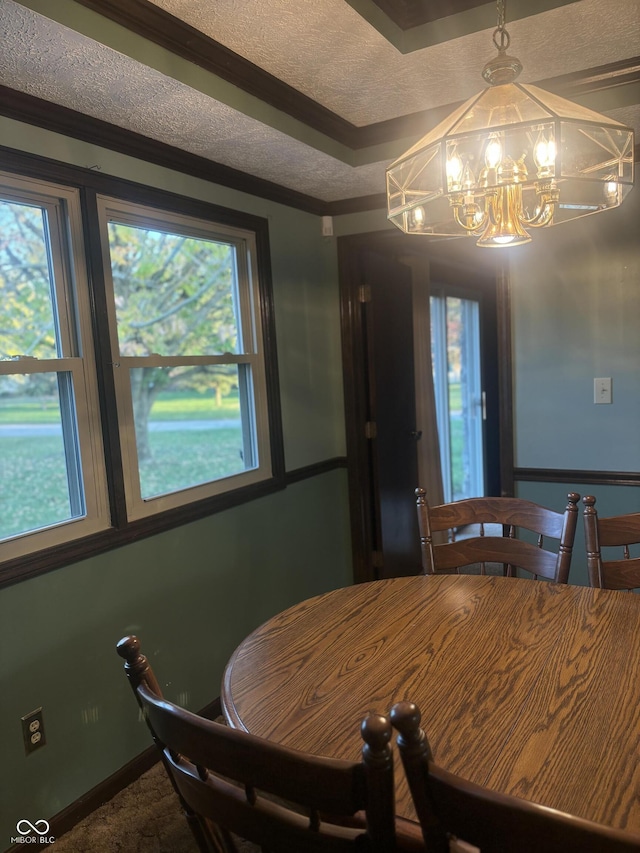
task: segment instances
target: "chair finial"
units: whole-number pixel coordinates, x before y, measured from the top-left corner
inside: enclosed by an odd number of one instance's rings
[[[118,642],[116,647],[118,655],[124,659],[130,666],[135,664],[140,655],[140,643],[137,637],[133,635],[130,635],[123,638]]]
[[[380,714],[370,713],[361,724],[361,730],[362,738],[374,753],[384,752],[391,740],[392,734],[392,729],[390,721],[386,716]]]
[[[414,703],[407,701],[402,701],[397,703],[392,707],[390,716],[393,727],[397,729],[403,737],[408,736],[419,728],[421,720],[421,713],[418,707]]]
[[[423,755],[431,761],[433,757],[429,742],[424,732],[420,727],[421,712],[415,703],[407,701],[401,701],[393,706],[390,713],[391,724],[398,732],[398,745],[405,756],[419,756]]]

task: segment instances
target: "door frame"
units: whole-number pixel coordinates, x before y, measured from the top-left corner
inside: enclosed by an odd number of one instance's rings
[[[396,232],[385,231],[337,237],[340,303],[349,503],[354,583],[375,580],[375,514],[377,510],[369,440],[365,432],[368,415],[367,382],[367,367],[364,355],[366,344],[362,296],[365,285],[362,256],[367,251],[390,254],[398,260],[414,255],[454,271],[469,273],[481,269],[496,279],[497,390],[498,402],[497,433],[494,450],[499,461],[499,481],[492,490],[501,495],[513,495],[513,441],[511,331],[508,269],[505,256],[497,257],[495,252],[482,252],[474,246],[468,246],[475,254],[468,254],[460,240],[431,242]]]

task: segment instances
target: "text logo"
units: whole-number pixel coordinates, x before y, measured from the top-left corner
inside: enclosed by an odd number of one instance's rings
[[[55,840],[54,836],[49,837],[45,837],[49,833],[50,825],[46,820],[42,819],[32,822],[26,819],[20,819],[16,825],[16,830],[19,836],[10,840],[13,844],[40,843],[52,844]]]

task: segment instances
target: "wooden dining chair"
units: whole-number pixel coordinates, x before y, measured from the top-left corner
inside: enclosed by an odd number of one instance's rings
[[[537,578],[543,578],[560,583],[567,583],[571,563],[578,513],[577,505],[580,496],[572,492],[567,495],[568,502],[564,512],[558,512],[524,499],[501,497],[477,497],[430,507],[424,489],[419,488],[415,491],[417,508],[423,570],[424,574],[445,573],[459,573],[462,568],[471,571],[471,567],[479,567],[480,574],[495,573],[495,567],[507,576],[515,576],[517,569],[525,570]],[[530,531],[536,538],[536,544],[515,536],[519,529]],[[557,540],[557,545],[550,546],[545,539]]]
[[[634,513],[600,518],[595,507],[596,499],[593,495],[583,497],[584,511],[583,513],[589,582],[592,587],[623,590],[640,589],[640,548],[636,549],[636,556],[631,555],[630,546],[640,546],[640,513]],[[617,552],[612,553],[610,559],[603,559],[601,548],[615,548]]]
[[[435,763],[428,740],[420,726],[421,713],[415,704],[406,701],[395,704],[390,715],[392,724],[398,732],[397,742],[409,787],[422,831],[427,851],[435,853],[454,851],[469,853],[475,849],[487,853],[568,853],[573,850],[582,853],[627,853],[640,851],[640,836],[611,828],[518,798],[483,788],[447,771]]]
[[[353,853],[357,850],[372,853],[413,853],[424,849],[418,826],[410,822],[402,822],[402,838],[397,837],[394,804],[394,781],[390,722],[386,716],[371,714],[362,723],[361,732],[364,742],[361,761],[334,760],[298,752],[196,715],[164,699],[153,672],[135,636],[124,637],[117,645],[118,654],[125,659],[125,670],[196,841],[202,853],[238,853],[232,833],[278,853]]]

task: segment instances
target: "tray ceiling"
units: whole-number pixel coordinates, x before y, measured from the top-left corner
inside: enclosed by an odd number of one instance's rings
[[[411,6],[404,0],[129,0],[23,0],[0,0],[2,26],[0,84],[24,100],[5,99],[4,113],[36,122],[43,101],[89,117],[79,136],[105,121],[137,140],[150,139],[158,152],[164,145],[178,163],[180,153],[206,173],[207,162],[218,168],[211,179],[231,183],[235,171],[255,178],[258,195],[279,187],[301,206],[339,204],[362,209],[380,204],[386,165],[454,105],[484,88],[480,69],[495,53],[492,40],[496,19],[495,5],[459,0]],[[522,82],[536,82],[640,129],[640,0],[514,3],[506,4],[511,50],[523,62]],[[530,6],[545,10],[529,16]],[[73,114],[64,113],[67,128]]]

